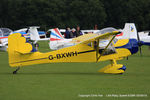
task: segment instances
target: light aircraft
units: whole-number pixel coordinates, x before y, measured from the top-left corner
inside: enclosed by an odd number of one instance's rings
[[[75,39],[75,38],[68,39],[64,38],[59,29],[57,28],[53,29],[51,29],[50,39],[49,46],[51,50],[56,50],[67,47],[75,45],[75,44],[71,42],[71,41]],[[130,38],[131,30],[130,32],[130,27],[129,25],[131,24],[128,24],[124,25],[129,27],[126,27],[122,30],[118,30],[121,31],[121,33],[117,35],[116,34],[115,41],[119,39],[128,39]],[[110,27],[106,28],[105,28],[101,30],[95,30],[97,31],[91,30],[92,31],[88,30],[84,30],[87,32],[91,34],[91,33],[98,34],[105,34],[103,33],[109,32],[116,31],[117,29]],[[134,32],[132,32],[132,34],[137,35],[136,32],[136,28]],[[103,41],[107,43],[108,42],[110,41]],[[125,33],[127,34],[122,34]]]
[[[42,36],[46,37],[46,34],[44,32],[36,30],[41,27],[37,26],[29,26],[31,27],[21,29],[14,31],[14,33],[18,33],[18,32],[22,34],[27,38],[31,38],[29,39],[35,41],[35,44],[37,41],[48,40],[50,39],[48,38],[39,38]]]
[[[148,45],[150,46],[150,31],[141,31],[143,32],[138,32],[140,40],[141,40],[143,44]]]
[[[10,29],[8,28],[0,28],[0,50],[5,51],[6,51],[6,50],[8,46],[8,36],[14,32]]]
[[[29,43],[27,43],[26,39],[19,34],[20,33],[13,34],[9,36],[9,43],[10,43],[8,48],[9,60],[9,65],[12,67],[19,67],[12,73],[16,74],[20,67],[29,65],[47,63],[71,62],[97,62],[109,60],[111,61],[111,64],[99,70],[99,72],[106,73],[118,74],[123,73],[125,72],[126,68],[125,66],[121,64],[117,64],[116,60],[120,60],[133,54],[137,52],[138,52],[139,43],[140,43],[138,36],[136,33],[137,36],[133,38],[130,37],[131,32],[134,33],[135,36],[136,30],[132,29],[132,25],[130,26],[129,24],[129,30],[127,31],[132,31],[125,34],[127,35],[122,35],[123,39],[115,39],[115,36],[119,36],[123,32],[113,30],[113,31],[104,29],[106,30],[101,31],[101,33],[97,34],[87,34],[71,39],[65,39],[59,33],[58,29],[54,29],[52,33],[51,34],[50,43],[55,42],[55,44],[58,44],[58,41],[60,45],[55,48],[55,47],[50,44],[55,49],[60,49],[46,53],[41,53],[35,50],[33,46]],[[11,44],[11,41],[14,41],[14,44]],[[66,43],[65,45],[64,39]],[[60,42],[63,41],[62,43]]]
[[[41,27],[38,26],[31,26],[27,28],[18,29],[20,30],[16,30],[13,32],[21,32],[22,34],[26,34],[24,36],[28,35],[29,38],[31,33],[32,34],[30,31],[30,30],[34,30],[32,29],[37,30],[36,32],[39,34],[37,34],[38,38],[40,38],[44,37],[45,38],[46,37],[46,33],[43,31],[38,31],[39,30],[37,29]]]
[[[29,39],[35,42],[34,43],[35,45],[38,41],[49,40],[49,38],[42,38],[41,40],[40,35],[37,29],[38,28],[40,28],[36,26],[32,26],[27,28],[26,28],[14,31],[10,30],[12,29],[4,28],[0,28],[0,50],[5,51],[7,51],[8,45],[8,36],[11,34],[18,33],[18,32],[22,34],[24,37]]]
[[[137,49],[138,49],[138,45],[135,44],[131,42],[125,41],[126,43],[119,42],[114,45],[113,41],[116,35],[120,33],[119,31],[113,31],[111,32],[110,32],[102,34],[88,34],[80,36],[73,40],[72,41],[75,45],[57,50],[45,53],[41,53],[41,52],[35,50],[35,49],[20,33],[16,33],[9,36],[8,41],[9,45],[8,45],[9,65],[12,67],[19,67],[13,72],[15,75],[20,68],[20,67],[25,66],[36,64],[49,63],[71,62],[99,62],[108,60],[112,61],[110,62],[112,63],[98,71],[100,72],[116,74],[120,74],[125,72],[126,68],[125,66],[121,64],[117,64],[116,60],[119,60],[125,57],[129,56],[133,53],[137,51],[137,50],[133,50],[132,46],[134,45],[137,46]],[[103,41],[107,40],[109,41],[107,45],[105,45],[104,46]],[[125,45],[132,45],[131,47],[127,46]],[[117,48],[115,49],[114,46],[119,48]],[[121,47],[124,46],[124,48]]]
[[[67,47],[75,45],[75,43],[71,41],[73,40],[71,39],[65,39],[62,35],[58,28],[54,28],[56,29],[51,29],[50,38],[49,46],[51,50],[56,50]]]
[[[122,31],[122,33],[116,36],[116,39],[119,39],[117,40],[122,39],[130,39],[128,40],[136,39],[138,43],[140,52],[141,56],[142,54],[141,46],[143,45],[150,46],[150,36],[147,32],[147,34],[143,34],[139,32],[138,33],[136,27],[134,23],[126,23],[124,29],[119,31]]]
[[[111,27],[102,29],[103,30],[96,30],[95,33],[93,30],[92,34],[93,32],[96,34],[103,34],[107,32],[115,31],[116,30],[121,31],[121,33],[117,35],[116,36],[114,40],[115,41],[117,41],[114,43],[117,43],[118,40],[124,40],[126,39],[130,41],[135,40],[137,41],[139,46],[140,52],[140,54],[142,54],[141,50],[141,46],[144,45],[150,45],[150,36],[148,34],[141,36],[143,35],[139,35],[137,31],[134,23],[126,23],[124,29],[118,29],[120,30]],[[62,37],[61,33],[58,28],[56,28],[52,30],[51,33],[49,45],[50,49],[55,50],[56,50],[67,47],[75,45],[75,44],[70,41],[74,40],[74,38],[70,39],[67,39],[63,38],[63,35]],[[103,44],[107,44],[109,42],[108,40],[106,41],[107,40],[103,41]]]
[[[137,39],[137,40],[139,43],[139,45],[146,45],[150,46],[150,35],[148,31],[144,32],[137,32],[137,31],[136,27],[134,23],[126,23],[124,27],[124,29],[120,29],[118,30],[123,32],[122,33],[117,35],[116,38],[117,39]]]

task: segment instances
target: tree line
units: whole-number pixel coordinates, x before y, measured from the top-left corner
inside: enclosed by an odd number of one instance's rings
[[[123,28],[126,22],[135,23],[138,30],[138,31],[145,30],[149,30],[150,26],[150,0],[1,0],[0,5],[0,27],[8,27],[14,30],[17,29],[23,28],[29,26],[41,26],[41,28],[46,30],[47,29],[56,27],[61,28],[72,27],[76,27],[77,25],[81,26],[82,29],[93,29],[95,24],[96,25],[97,25],[99,29],[107,27]]]

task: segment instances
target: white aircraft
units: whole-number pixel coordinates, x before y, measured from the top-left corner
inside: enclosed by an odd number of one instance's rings
[[[124,29],[121,30],[120,28],[119,31],[123,32],[119,34],[118,34],[114,40],[114,42],[119,40],[120,39],[129,39],[131,42],[134,38],[135,39],[138,41],[139,45],[139,46],[144,45],[150,45],[150,40],[149,38],[148,40],[149,36],[146,37],[140,36],[138,34],[134,23],[126,23]],[[51,30],[50,41],[49,45],[50,49],[55,50],[56,50],[67,47],[75,45],[73,42],[70,42],[75,40],[75,38],[71,39],[65,39],[62,35],[58,28],[53,29]],[[99,34],[103,34],[107,32],[109,32],[116,31],[117,29],[110,27],[109,28],[105,28],[94,33]],[[101,41],[100,45],[102,46],[103,45],[105,46],[106,45],[110,42],[108,41],[104,40],[106,41]],[[141,49],[140,47],[140,51],[141,53]],[[85,37],[87,37],[86,35]]]
[[[0,50],[5,51],[7,50],[8,46],[8,36],[14,32],[10,29],[8,28],[0,28]]]
[[[52,29],[51,32],[49,46],[51,50],[56,50],[61,49],[67,47],[73,46],[77,44],[84,39],[90,39],[87,37],[92,37],[93,36],[94,38],[95,34],[89,33],[90,34],[85,34],[76,38],[69,39],[65,39],[60,32],[58,28],[54,28],[56,29]],[[102,47],[106,47],[106,46],[109,42],[109,40],[104,39],[106,40],[101,40],[99,44],[101,47],[102,49]],[[116,31],[116,29],[115,29],[110,32],[115,31]],[[100,32],[99,34],[101,34]],[[90,43],[89,45],[91,45]]]
[[[143,41],[143,44],[148,45],[150,45],[150,31],[141,31],[143,32],[138,32],[140,40]]]
[[[73,44],[75,43],[71,43],[72,39],[65,39],[61,33],[58,28],[54,28],[56,29],[51,29],[50,38],[49,47],[51,48],[49,49],[56,50],[67,47],[75,45]]]
[[[40,28],[39,26],[32,26],[27,28],[23,28],[24,29],[16,30],[16,31],[14,31],[14,33],[20,32],[19,33],[21,33],[21,34],[26,34],[24,35],[26,38],[30,38],[30,40],[33,40],[36,43],[37,41],[42,41],[42,40],[49,40],[49,38],[42,38],[41,40],[40,35],[37,29]],[[43,35],[43,34],[42,34]],[[44,35],[45,35],[45,34]],[[45,37],[46,37],[46,36]]]
[[[118,39],[133,39],[131,38],[136,39],[137,39],[139,43],[139,45],[146,45],[150,46],[150,36],[149,32],[137,32],[137,31],[136,27],[134,23],[126,23],[124,29],[123,28],[122,33],[115,37]],[[128,33],[130,34],[127,34]]]
[[[16,33],[20,33],[24,36],[26,37],[24,38],[28,38],[33,41],[34,41],[34,43],[35,45],[38,41],[49,40],[49,38],[43,38],[41,39],[39,34],[37,28],[40,28],[36,26],[31,26],[31,27],[18,30],[14,31],[14,32],[11,30],[7,28],[0,28],[0,50],[5,51],[7,50],[8,46],[8,36],[11,34]]]

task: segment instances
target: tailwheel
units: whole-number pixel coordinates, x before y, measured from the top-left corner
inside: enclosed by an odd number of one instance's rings
[[[13,74],[17,74],[17,72],[20,68],[19,66],[14,72],[13,70]]]
[[[99,72],[103,73],[116,74],[123,74],[125,72],[126,68],[125,66],[121,64],[117,64],[116,62],[117,61],[113,59],[112,61],[111,59],[111,64],[108,65],[98,71]]]

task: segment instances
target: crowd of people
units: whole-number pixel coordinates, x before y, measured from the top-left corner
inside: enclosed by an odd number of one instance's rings
[[[74,28],[70,29],[69,27],[66,28],[65,35],[64,33],[65,38],[73,38],[77,37],[81,35],[83,35],[83,33],[81,31],[79,26],[78,25],[76,29]]]

